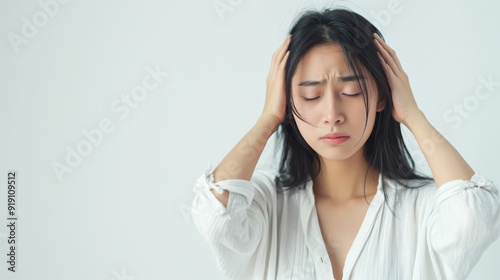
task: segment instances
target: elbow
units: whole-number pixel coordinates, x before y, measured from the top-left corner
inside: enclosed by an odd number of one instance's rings
[[[229,211],[210,193],[206,192],[197,196],[193,201],[191,211],[194,224],[197,229],[203,237],[211,246],[224,247],[240,255],[247,255],[253,253],[259,244],[263,230],[263,224],[258,222],[264,218],[258,214],[244,207],[237,207],[233,208]],[[238,205],[243,205],[241,200],[245,199],[235,194],[234,198]]]
[[[209,190],[212,192],[212,193],[223,206],[227,209],[228,202],[229,198],[229,193],[227,190],[223,190],[223,193],[221,194],[219,193],[214,189]]]

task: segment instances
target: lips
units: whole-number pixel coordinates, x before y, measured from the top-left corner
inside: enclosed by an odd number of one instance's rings
[[[320,138],[323,139],[335,139],[344,138],[348,138],[350,137],[342,133],[329,133]]]
[[[341,133],[330,133],[325,135],[320,139],[325,143],[331,145],[340,145],[349,140],[349,136],[346,135]]]

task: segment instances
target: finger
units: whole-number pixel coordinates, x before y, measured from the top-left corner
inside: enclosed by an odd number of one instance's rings
[[[378,34],[374,33],[376,41],[391,55],[400,69],[402,69],[401,64],[394,50],[381,38]]]
[[[273,74],[269,77],[272,79],[284,79],[284,70],[287,60],[289,56],[289,51],[287,51],[284,56],[283,58],[277,67],[276,71],[272,73]]]
[[[282,71],[285,68],[286,62],[288,58],[290,52],[288,51],[287,51],[284,56],[281,62],[280,63],[279,67]]]
[[[402,71],[402,67],[400,62],[397,56],[395,51],[391,48],[388,45],[378,34],[374,33],[375,41],[379,43],[379,46],[382,46],[383,50],[384,48],[388,54],[392,57],[396,64],[398,68],[398,69]]]
[[[384,69],[384,71],[388,80],[389,85],[393,84],[392,83],[393,77],[396,77],[395,73],[393,71],[387,64],[379,52],[377,52],[377,56],[378,56]]]
[[[280,65],[288,48],[289,43],[291,40],[291,35],[288,35],[277,50],[275,52],[273,55],[272,60],[272,64],[271,69],[272,67],[273,71],[276,71],[278,66]]]
[[[376,45],[378,50],[378,53],[382,55],[383,60],[391,67],[395,74],[399,71],[398,67],[396,63],[389,52],[388,51],[380,42],[380,39],[374,39]]]
[[[380,45],[379,41],[375,40],[376,44],[378,47],[379,52],[382,56],[383,59],[388,65],[396,76],[400,76],[401,74],[401,70],[393,58],[384,47]]]
[[[291,35],[288,35],[282,43],[274,53],[273,56],[273,60],[282,58],[287,48],[290,41]]]

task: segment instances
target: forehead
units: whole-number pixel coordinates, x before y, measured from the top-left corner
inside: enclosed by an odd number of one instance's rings
[[[347,62],[339,45],[337,44],[324,44],[315,46],[308,50],[297,65],[296,74],[303,74],[305,73],[314,75],[315,74],[321,75],[322,74],[349,74],[349,69],[348,62]]]

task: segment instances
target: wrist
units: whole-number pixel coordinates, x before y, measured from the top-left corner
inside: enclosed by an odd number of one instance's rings
[[[414,128],[425,121],[426,119],[425,115],[424,114],[421,110],[417,108],[417,109],[412,112],[413,113],[408,114],[407,118],[403,121],[402,122],[411,132],[413,127]]]
[[[262,114],[259,118],[257,122],[263,124],[266,128],[270,129],[274,132],[278,127],[281,123],[281,120],[277,119],[279,118],[271,114]]]

